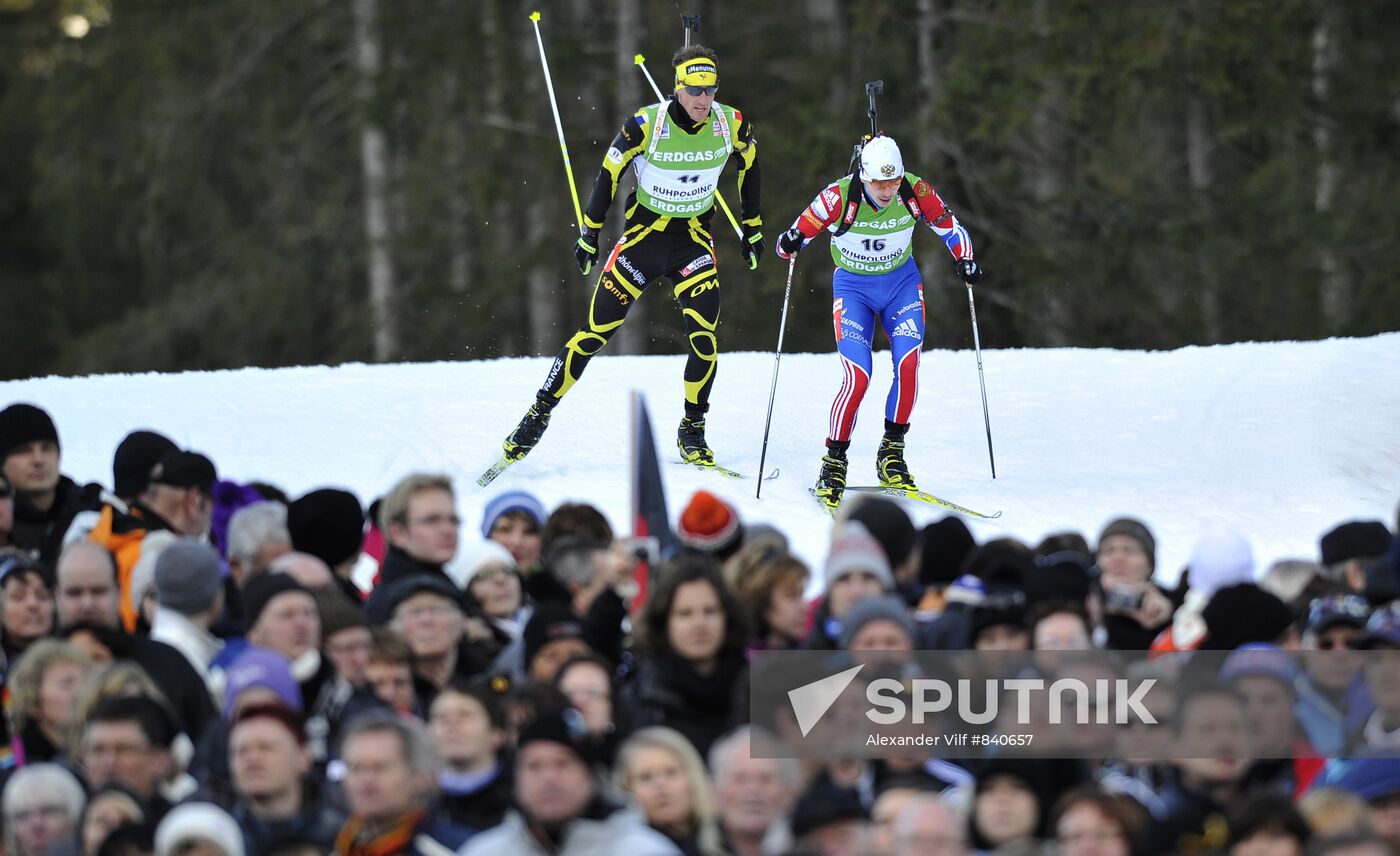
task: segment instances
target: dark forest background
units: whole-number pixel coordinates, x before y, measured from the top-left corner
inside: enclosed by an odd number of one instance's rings
[[[502,0],[0,0],[0,377],[352,361],[437,360],[554,353],[581,317],[592,289],[571,259],[576,232],[527,4]],[[1400,62],[1400,5],[1390,0],[1197,0],[1102,2],[1083,0],[791,0],[771,3],[686,1],[683,11],[703,14],[700,40],[720,52],[721,94],[757,124],[768,245],[824,184],[844,172],[854,140],[866,130],[864,81],[882,78],[881,126],[901,143],[908,168],[930,179],[968,227],[988,276],[976,290],[983,346],[1092,346],[1154,348],[1243,340],[1361,335],[1400,328]],[[554,0],[537,6],[581,197],[623,116],[654,98],[632,59],[640,51],[664,88],[683,32],[675,0]],[[743,268],[728,224],[716,217],[723,293],[722,350],[773,348],[786,266],[770,254],[756,273]],[[925,233],[917,238],[933,348],[970,344],[966,296],[940,243]],[[830,349],[829,260],[823,245],[799,262],[787,349]],[[684,346],[668,289],[652,289],[612,345],[612,353],[676,353]],[[732,167],[722,187],[736,204]],[[619,232],[619,204],[604,243]]]

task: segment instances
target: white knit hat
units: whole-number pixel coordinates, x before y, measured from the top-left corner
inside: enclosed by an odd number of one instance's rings
[[[451,561],[444,566],[444,570],[453,583],[462,589],[466,589],[477,574],[483,569],[489,566],[503,565],[513,570],[519,570],[517,562],[506,547],[496,541],[482,538],[472,543],[462,543]]]
[[[225,811],[210,803],[194,802],[180,805],[171,810],[160,823],[155,833],[155,844],[156,856],[170,856],[183,844],[193,841],[204,842],[216,847],[226,856],[246,856],[243,835],[234,819]]]

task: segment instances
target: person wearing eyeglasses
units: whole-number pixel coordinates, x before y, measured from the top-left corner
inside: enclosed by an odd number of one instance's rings
[[[906,171],[900,150],[893,138],[880,134],[863,142],[857,171],[826,186],[780,237],[776,248],[779,256],[788,260],[824,231],[831,232],[831,258],[834,263],[832,316],[837,350],[843,370],[843,382],[832,406],[823,458],[815,488],[818,499],[832,509],[838,506],[845,490],[848,451],[859,408],[870,381],[877,323],[890,341],[894,379],[884,407],[884,434],[877,451],[875,467],[881,486],[913,490],[916,484],[903,455],[918,390],[918,368],[925,330],[923,278],[911,252],[915,226],[924,222],[944,243],[953,258],[957,275],[969,287],[981,279],[982,270],[974,259],[970,236],[928,181]]]
[[[675,86],[670,100],[642,108],[627,118],[604,158],[584,214],[575,256],[585,277],[599,258],[600,234],[626,168],[633,167],[637,187],[627,200],[625,229],[605,261],[590,304],[587,323],[569,339],[557,357],[531,408],[503,444],[506,460],[521,460],[539,441],[558,402],[581,377],[587,365],[624,323],[630,308],[656,279],[668,278],[682,316],[689,352],[684,372],[684,416],[678,428],[677,445],[686,463],[714,467],[716,459],[705,438],[705,418],[717,368],[720,301],[717,248],[710,230],[720,175],[731,158],[736,159],[743,235],[739,251],[749,269],[755,269],[764,250],[756,140],[752,123],[735,107],[718,102],[717,53],[694,44],[674,54]]]
[[[86,800],[81,783],[64,767],[51,763],[39,763],[22,768],[9,781],[3,792],[4,838],[4,852],[10,856],[40,856],[74,841],[78,830],[77,825]]]
[[[1352,594],[1332,594],[1313,599],[1308,605],[1302,642],[1305,653],[1300,660],[1304,671],[1294,683],[1298,698],[1295,713],[1309,741],[1323,757],[1336,757],[1345,747],[1346,721],[1348,706],[1347,695],[1360,669],[1362,656],[1351,648],[1365,634],[1365,625],[1372,609],[1364,597]]]
[[[461,519],[458,515],[452,481],[444,474],[412,473],[397,482],[380,504],[380,524],[388,542],[378,581],[380,585],[420,574],[427,574],[445,580],[449,579],[443,567],[454,558],[458,548]]]

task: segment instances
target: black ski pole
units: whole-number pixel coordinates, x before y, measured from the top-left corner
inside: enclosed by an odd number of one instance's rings
[[[766,453],[775,399],[778,374],[793,276],[795,268],[796,256],[795,253],[789,261],[789,268],[784,295],[777,346],[775,353],[775,362],[762,446],[756,493],[756,498],[761,498],[761,490],[765,475]]]
[[[996,478],[995,464],[986,394],[983,368],[974,299],[972,286],[968,284],[967,289],[968,294],[971,320],[982,400],[992,478]]]

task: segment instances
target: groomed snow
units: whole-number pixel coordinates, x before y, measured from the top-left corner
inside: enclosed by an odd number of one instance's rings
[[[1127,513],[1147,521],[1159,541],[1159,579],[1174,581],[1195,540],[1208,526],[1231,526],[1249,537],[1260,571],[1277,558],[1316,558],[1319,535],[1346,518],[1378,518],[1393,526],[1400,493],[1400,332],[1369,338],[1300,343],[1250,343],[1159,352],[1069,349],[983,351],[998,478],[991,479],[975,359],[972,351],[925,351],[907,458],[921,487],[974,509],[1005,512],[1001,520],[969,523],[979,541],[1010,534],[1034,543],[1047,533],[1072,529],[1093,537],[1111,517]],[[820,572],[830,521],[806,492],[817,471],[831,402],[842,377],[834,354],[797,354],[783,357],[767,465],[782,472],[754,498],[754,485],[675,465],[674,428],[682,413],[681,356],[600,357],[560,405],[540,447],[485,491],[475,485],[549,370],[548,358],[398,365],[369,365],[33,379],[0,383],[0,402],[33,401],[53,414],[63,442],[63,470],[80,482],[111,480],[111,452],[128,431],[147,426],[213,458],[223,478],[270,481],[294,495],[325,484],[350,488],[367,503],[412,470],[444,471],[454,478],[469,533],[490,496],[509,488],[529,489],[551,506],[565,500],[587,500],[600,506],[621,532],[629,531],[627,396],[633,388],[645,393],[654,419],[673,521],[694,489],[707,488],[731,500],[746,521],[771,521],[789,534],[796,552]],[[757,471],[773,363],[772,353],[723,353],[707,433],[721,463],[752,475]],[[887,352],[880,353],[852,445],[851,483],[874,483],[873,462],[890,375]],[[939,519],[942,511],[908,503],[917,525]]]

